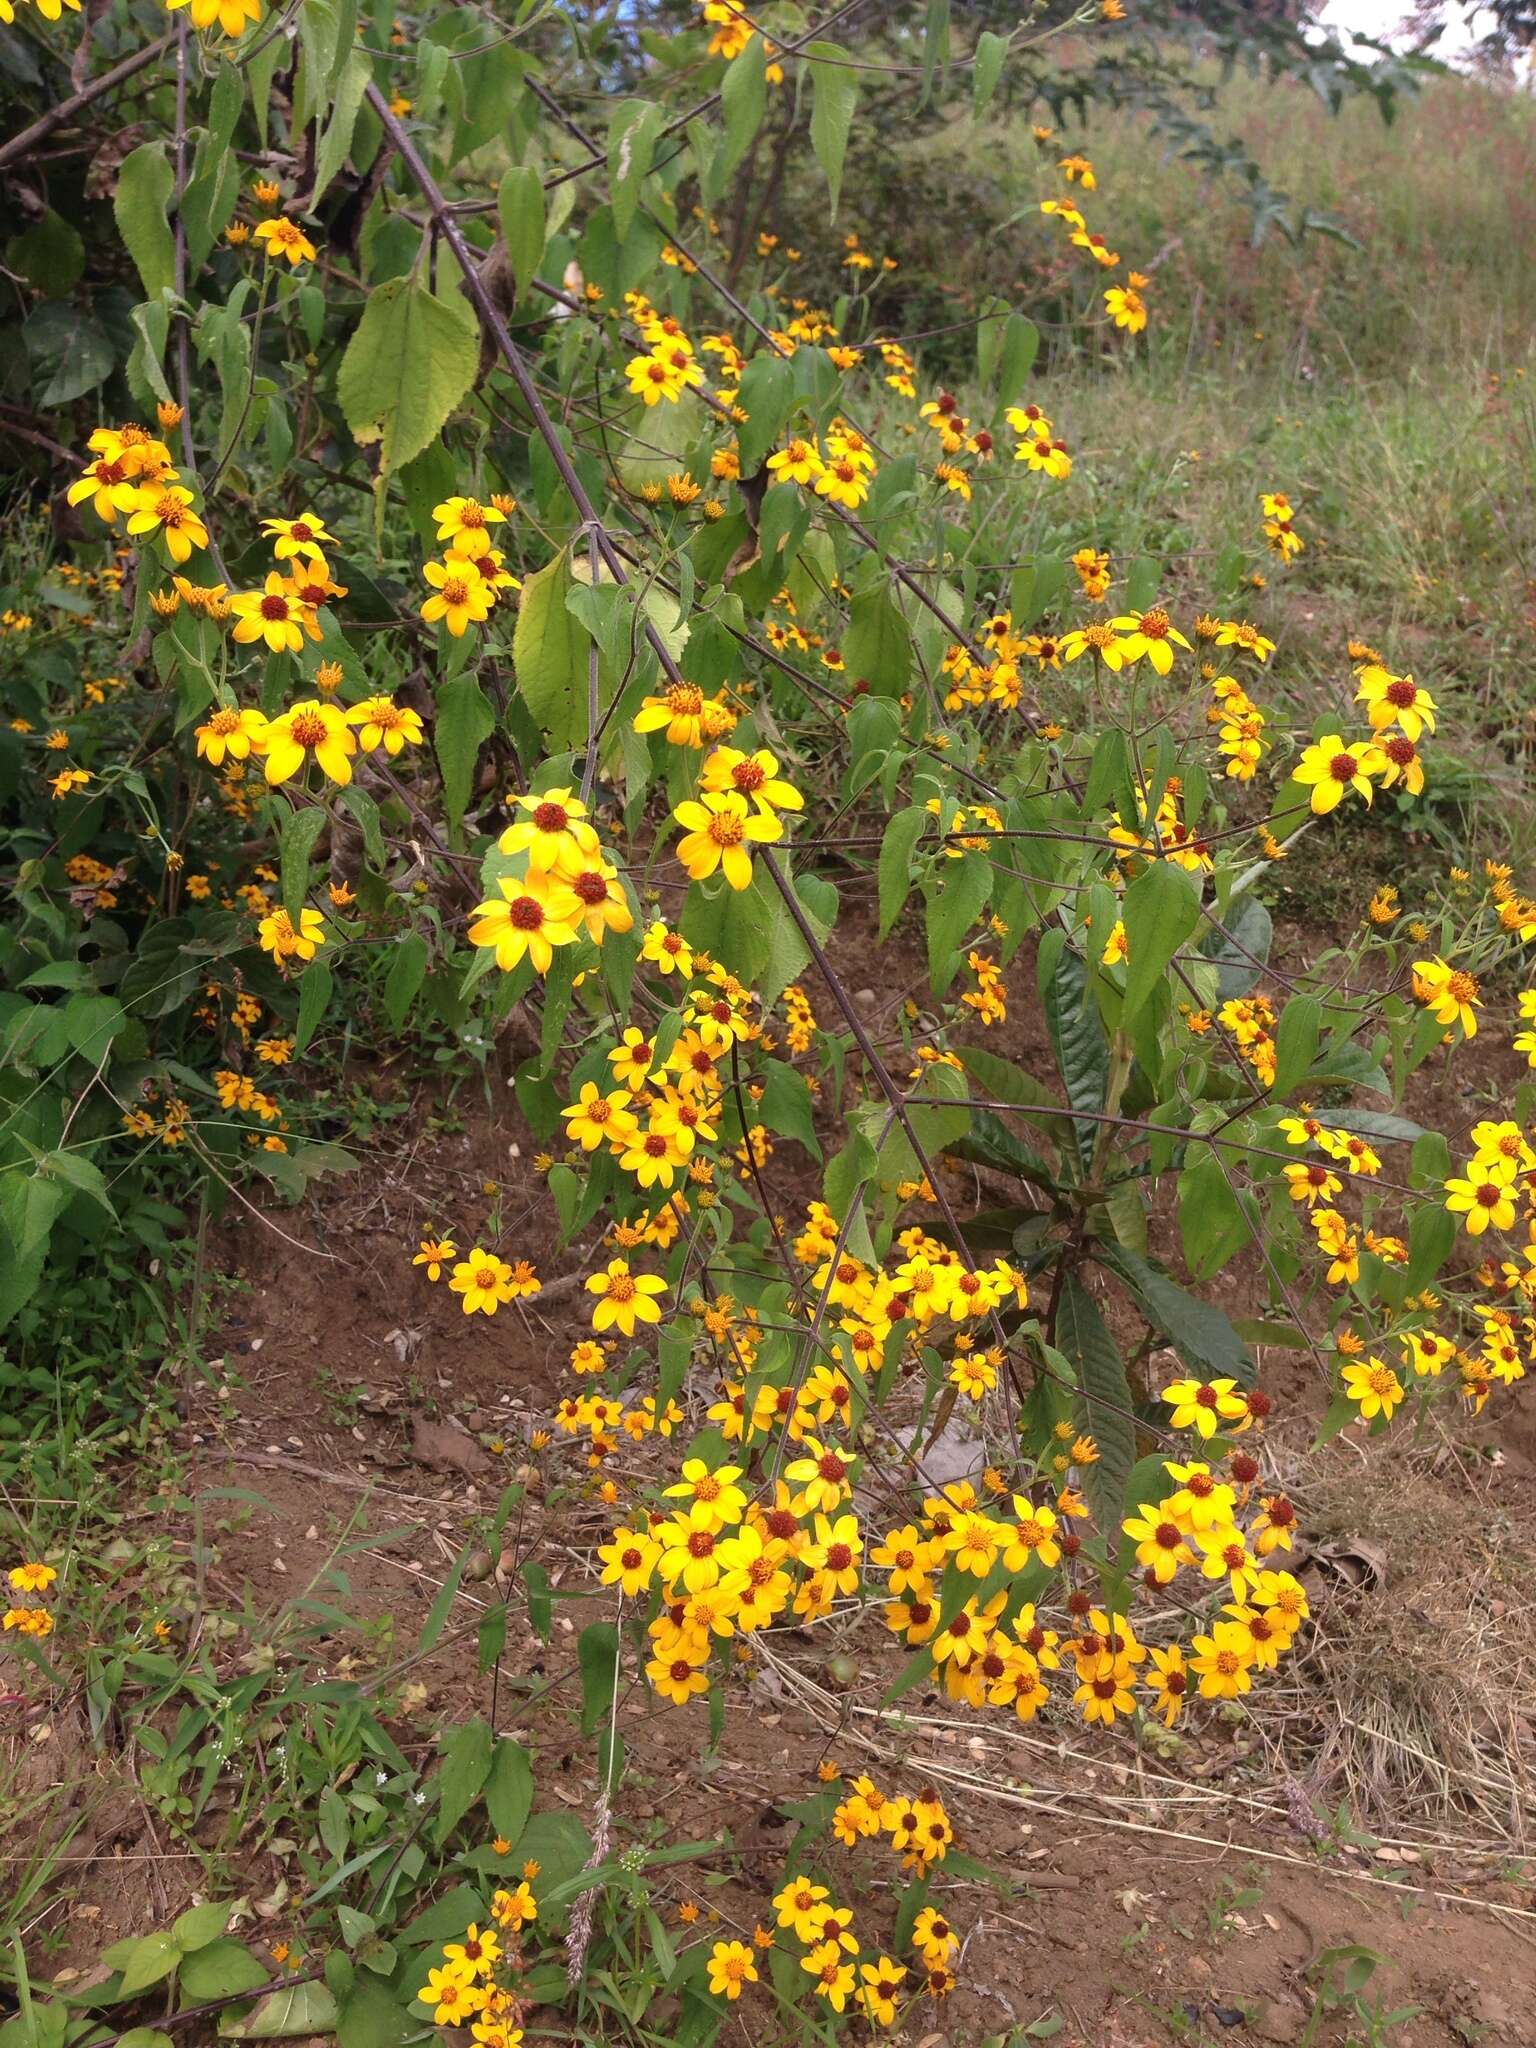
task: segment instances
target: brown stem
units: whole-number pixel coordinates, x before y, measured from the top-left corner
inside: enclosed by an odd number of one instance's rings
[[[174,37],[168,34],[122,60],[88,85],[59,103],[27,128],[0,145],[0,168],[32,154],[37,144],[69,121],[87,106],[146,67],[169,48]]]

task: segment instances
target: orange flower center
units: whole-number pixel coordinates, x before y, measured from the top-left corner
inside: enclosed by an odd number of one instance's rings
[[[512,900],[508,906],[508,918],[515,929],[535,933],[541,929],[545,915],[543,907],[534,897],[521,896]]]
[[[315,748],[324,743],[328,736],[328,728],[325,720],[316,713],[302,713],[291,719],[290,730],[295,743],[306,748]]]
[[[730,848],[742,843],[744,836],[744,820],[733,812],[719,812],[712,815],[706,834],[713,843],[722,848]]]

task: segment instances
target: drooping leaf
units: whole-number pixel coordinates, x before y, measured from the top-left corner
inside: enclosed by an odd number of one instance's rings
[[[811,133],[813,149],[829,185],[831,215],[835,217],[838,208],[844,161],[858,95],[858,73],[848,64],[848,53],[835,44],[816,40],[805,47],[811,73],[813,102]]]
[[[546,204],[542,181],[532,165],[514,166],[504,174],[498,193],[498,214],[509,263],[515,279],[519,298],[526,298],[543,254],[546,238]]]
[[[1127,944],[1127,963],[1122,1016],[1128,1026],[1162,980],[1175,953],[1193,930],[1200,915],[1198,890],[1184,871],[1168,860],[1153,860],[1127,888],[1121,905]]]
[[[479,359],[479,330],[475,312],[466,298],[452,287],[435,295],[420,278],[388,278],[373,288],[337,373],[337,394],[348,425],[359,444],[378,445],[380,483],[432,444],[474,381]]]
[[[1124,1364],[1096,1302],[1076,1274],[1068,1271],[1062,1279],[1055,1330],[1056,1346],[1071,1368],[1077,1390],[1080,1424],[1095,1440],[1100,1456],[1083,1469],[1084,1490],[1099,1528],[1107,1537],[1117,1530],[1124,1511],[1126,1484],[1136,1459],[1136,1436],[1131,1391]]]
[[[1202,1379],[1231,1378],[1246,1386],[1252,1383],[1255,1367],[1247,1347],[1221,1307],[1190,1293],[1144,1258],[1123,1245],[1095,1247],[1095,1258],[1124,1282],[1147,1320],[1165,1336],[1195,1376]]]
[[[1102,1022],[1089,996],[1086,965],[1082,955],[1069,946],[1062,947],[1054,971],[1043,990],[1047,1024],[1070,1106],[1077,1110],[1103,1112],[1109,1075],[1109,1048]],[[1081,1166],[1086,1168],[1093,1154],[1098,1127],[1090,1122],[1074,1122],[1074,1139]]]
[[[154,299],[175,284],[175,244],[170,222],[170,205],[176,176],[163,143],[155,139],[139,144],[122,163],[113,204],[117,230],[139,273],[146,297]]]
[[[590,635],[566,601],[573,587],[567,555],[563,551],[523,583],[514,633],[513,656],[518,694],[554,749],[574,747],[585,739]]]

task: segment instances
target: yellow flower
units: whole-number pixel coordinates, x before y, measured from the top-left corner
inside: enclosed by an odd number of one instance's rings
[[[1345,1394],[1359,1406],[1363,1419],[1370,1420],[1380,1416],[1388,1421],[1405,1396],[1405,1391],[1395,1372],[1378,1358],[1371,1358],[1345,1366],[1342,1377]]]
[[[263,737],[265,779],[275,787],[303,771],[311,755],[328,779],[344,786],[352,780],[352,758],[356,752],[356,741],[339,706],[318,700],[306,700],[271,722]]]
[[[1357,701],[1366,704],[1369,722],[1377,734],[1395,723],[1409,740],[1417,741],[1425,731],[1432,733],[1436,730],[1436,706],[1433,698],[1416,684],[1412,675],[1396,676],[1374,662],[1358,670]]]
[[[424,737],[420,715],[414,709],[397,705],[390,695],[377,695],[365,699],[345,712],[346,723],[360,727],[357,741],[365,754],[382,746],[391,757],[396,756],[408,745],[421,745]]]
[[[268,573],[263,590],[243,593],[230,599],[230,609],[238,620],[230,635],[237,643],[248,644],[260,641],[273,653],[297,653],[302,650],[306,627],[304,607],[295,597],[282,575],[275,570]]]
[[[173,483],[155,483],[134,489],[126,529],[130,536],[139,537],[159,530],[172,560],[178,564],[185,563],[195,549],[206,547],[209,539],[208,530],[201,517],[192,510],[192,493],[181,485]]]
[[[294,518],[272,518],[261,521],[261,532],[273,541],[273,553],[278,560],[307,559],[324,560],[323,547],[336,545],[335,537],[326,528],[322,521],[310,513]]]
[[[662,1320],[658,1298],[667,1292],[666,1282],[657,1275],[632,1273],[626,1260],[616,1257],[603,1272],[590,1276],[585,1284],[587,1291],[599,1297],[593,1308],[593,1326],[598,1332],[616,1327],[624,1336],[633,1336],[638,1322],[653,1324]]]
[[[1380,747],[1370,741],[1346,746],[1339,734],[1328,734],[1305,749],[1293,772],[1294,780],[1312,787],[1311,810],[1320,816],[1331,812],[1352,789],[1369,805],[1373,795],[1372,777],[1383,775],[1388,765]]]
[[[815,441],[796,437],[767,459],[766,467],[774,482],[793,482],[803,486],[814,484],[825,468]]]
[[[672,815],[686,830],[675,851],[692,880],[702,881],[722,869],[731,888],[739,891],[749,887],[752,879],[751,843],[769,843],[782,838],[783,828],[778,818],[766,810],[750,811],[746,798],[733,790],[727,793],[707,792],[700,798],[686,800],[675,807]]]
[[[301,910],[299,927],[296,931],[285,909],[279,908],[261,919],[259,927],[259,938],[262,949],[270,953],[281,964],[294,957],[307,962],[326,941],[323,919],[318,911],[305,907]]]
[[[433,2008],[433,2020],[439,2026],[458,2026],[484,2007],[488,1994],[485,1988],[475,1984],[469,1972],[460,1963],[447,1963],[443,1967],[430,1969],[425,1986],[415,1995],[419,2001]]]
[[[491,552],[492,541],[488,526],[504,522],[506,516],[494,503],[484,504],[475,498],[454,496],[433,507],[432,517],[438,522],[436,538],[449,543],[449,555],[460,558],[482,558]]]
[[[265,743],[267,720],[259,710],[224,706],[212,713],[206,722],[195,729],[197,755],[216,767],[222,764],[226,756],[234,760],[246,760],[253,752],[260,753]]]
[[[56,1569],[45,1562],[24,1562],[8,1571],[8,1583],[15,1590],[23,1592],[46,1592],[58,1577]]]
[[[565,879],[588,864],[600,852],[597,834],[587,819],[587,806],[567,787],[512,797],[513,806],[528,814],[507,827],[498,838],[499,851],[509,854],[526,853],[531,874],[556,876]]]
[[[285,257],[293,268],[305,260],[315,261],[318,251],[298,224],[284,216],[262,221],[254,230],[255,239],[265,244],[267,256],[273,260]]]
[[[708,754],[700,774],[700,788],[709,793],[737,793],[770,813],[778,809],[802,810],[805,798],[793,785],[781,777],[777,759],[764,748],[749,754],[721,745]]]
[[[429,1281],[436,1283],[440,1278],[443,1265],[455,1256],[458,1247],[452,1239],[447,1237],[440,1239],[425,1238],[421,1240],[418,1252],[412,1259],[413,1266],[425,1267]]]
[[[817,1996],[823,1998],[838,2014],[843,2011],[854,1988],[855,1972],[853,1963],[847,1960],[839,1943],[834,1940],[818,1944],[808,1955],[801,1958],[801,1968],[811,1975]]]
[[[753,1951],[748,1945],[738,1940],[715,1942],[708,1960],[709,1991],[733,2001],[740,1997],[744,1984],[758,1981],[758,1973]]]
[[[455,1264],[450,1280],[450,1289],[461,1296],[463,1312],[467,1315],[478,1311],[492,1317],[499,1306],[517,1298],[512,1265],[493,1254],[476,1247],[469,1252],[465,1259]]]
[[[226,37],[237,40],[247,27],[260,21],[263,13],[262,0],[190,0],[190,17],[195,30],[203,31],[217,25]],[[189,4],[189,0],[164,0],[169,11]],[[275,185],[271,189],[274,200],[278,195]],[[262,187],[256,187],[258,198]]]
[[[423,568],[423,577],[434,590],[420,608],[420,616],[428,623],[444,622],[453,638],[462,638],[470,623],[482,623],[488,616],[495,597],[494,588],[484,575],[477,561],[468,556],[450,555],[444,562],[428,561]]]
[[[1508,1230],[1514,1225],[1516,1212],[1514,1190],[1515,1167],[1512,1161],[1498,1159],[1476,1161],[1466,1176],[1449,1178],[1444,1184],[1445,1206],[1448,1212],[1462,1216],[1468,1235],[1479,1236],[1491,1226],[1499,1230]]]
[[[531,873],[523,880],[505,877],[499,879],[500,900],[493,898],[477,906],[468,934],[471,944],[494,949],[497,966],[504,972],[511,972],[527,954],[538,974],[548,973],[555,947],[575,942],[581,905],[566,883],[550,875]]]

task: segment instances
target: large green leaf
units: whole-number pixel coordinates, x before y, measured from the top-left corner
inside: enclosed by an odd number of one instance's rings
[[[1084,957],[1068,946],[1061,949],[1055,970],[1043,990],[1047,1024],[1070,1106],[1077,1110],[1103,1112],[1109,1075],[1109,1046],[1099,1014],[1089,995]],[[1099,1126],[1091,1123],[1074,1123],[1074,1138],[1080,1163],[1086,1170],[1092,1155]]]
[[[990,861],[982,853],[969,851],[956,860],[942,860],[928,887],[925,921],[930,982],[935,994],[943,994],[961,965],[960,944],[975,926],[992,891],[993,873]]]
[[[520,298],[525,298],[542,257],[546,238],[546,205],[542,182],[534,166],[524,165],[511,167],[502,179],[498,194],[498,213],[508,258]]]
[[[439,296],[430,291],[421,278],[391,278],[374,287],[342,360],[337,379],[337,394],[348,425],[359,444],[379,446],[379,483],[432,444],[473,383],[479,360],[479,327],[474,310],[461,293],[451,289]]]
[[[884,940],[906,903],[913,883],[912,855],[925,827],[928,814],[921,805],[912,805],[896,813],[886,825],[877,864],[879,937]]]
[[[518,694],[554,749],[573,748],[586,740],[590,636],[566,602],[573,586],[567,555],[563,551],[523,583],[512,644]]]
[[[854,599],[842,647],[848,677],[855,686],[865,684],[871,692],[884,697],[899,697],[906,687],[911,673],[911,638],[907,623],[882,585]]]
[[[489,1726],[478,1718],[455,1727],[443,1741],[443,1762],[437,1775],[438,1807],[433,1839],[441,1846],[483,1791],[491,1771],[493,1740]]]
[[[469,802],[480,747],[494,728],[495,718],[491,705],[472,674],[462,674],[441,685],[437,691],[434,725],[434,744],[443,776],[445,809],[451,826],[456,826]]]
[[[1188,875],[1171,862],[1160,860],[1151,862],[1126,890],[1122,907],[1128,954],[1122,1017],[1128,1026],[1162,980],[1177,949],[1192,932],[1199,918],[1199,891]]]
[[[858,94],[858,73],[848,64],[848,53],[832,42],[817,41],[809,44],[805,52],[811,70],[813,102],[811,137],[816,158],[828,180],[831,214],[837,214],[845,155]]]
[[[146,297],[156,299],[162,290],[175,287],[175,246],[169,218],[175,175],[163,143],[157,140],[141,143],[122,163],[113,205],[117,230],[140,275]]]
[[[1163,1334],[1196,1376],[1205,1379],[1228,1377],[1248,1386],[1254,1378],[1254,1362],[1228,1316],[1215,1304],[1193,1295],[1129,1247],[1095,1245],[1094,1257],[1123,1281],[1148,1321]]]
[[[1074,1272],[1064,1274],[1058,1299],[1055,1332],[1056,1347],[1070,1366],[1077,1391],[1077,1410],[1081,1426],[1094,1437],[1100,1456],[1083,1468],[1083,1487],[1101,1534],[1113,1546],[1124,1511],[1126,1486],[1136,1458],[1136,1435],[1130,1387],[1124,1363],[1094,1299]]]

